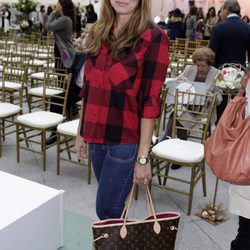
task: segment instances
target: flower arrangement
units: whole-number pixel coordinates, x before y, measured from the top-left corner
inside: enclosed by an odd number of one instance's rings
[[[220,88],[223,89],[230,89],[232,90],[241,88],[242,84],[242,81],[244,73],[241,65],[231,64],[224,64],[219,70],[217,75],[215,78],[215,85]]]
[[[32,0],[19,0],[17,4],[16,5],[16,9],[24,13],[28,14],[33,11],[35,11],[38,3],[37,3]]]
[[[216,225],[228,219],[229,217],[226,209],[224,209],[222,204],[217,205],[219,206],[214,206],[212,203],[208,203],[200,207],[200,210],[198,214],[197,215],[208,222],[214,225]]]

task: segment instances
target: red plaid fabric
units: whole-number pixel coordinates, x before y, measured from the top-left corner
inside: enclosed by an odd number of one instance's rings
[[[139,143],[140,133],[140,118],[155,118],[159,116],[159,112],[161,101],[160,96],[162,86],[164,82],[169,61],[168,48],[168,39],[166,33],[151,23],[147,30],[141,35],[139,40],[131,53],[125,59],[117,60],[112,57],[108,52],[107,46],[103,45],[99,51],[93,54],[88,55],[85,62],[84,85],[81,94],[84,104],[84,115],[82,125],[81,133],[85,141],[94,143],[111,144],[128,144]]]

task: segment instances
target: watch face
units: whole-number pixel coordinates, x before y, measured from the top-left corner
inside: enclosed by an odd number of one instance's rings
[[[140,158],[139,162],[141,163],[139,164],[146,164],[147,161],[146,158],[142,157],[144,158]]]
[[[147,159],[145,157],[141,157],[139,160],[139,163],[143,165],[147,163]]]

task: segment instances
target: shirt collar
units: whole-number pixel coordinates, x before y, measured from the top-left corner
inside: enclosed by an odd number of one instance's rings
[[[239,17],[237,14],[233,13],[230,14],[226,17],[228,18],[235,17]]]

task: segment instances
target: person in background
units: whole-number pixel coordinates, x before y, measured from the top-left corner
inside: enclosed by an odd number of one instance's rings
[[[231,250],[245,250],[250,249],[250,185],[240,185],[230,184],[229,191],[229,210],[231,213],[239,216],[239,222],[238,233],[235,239],[231,243]],[[249,65],[245,72],[243,80],[248,83],[246,89],[246,94],[247,98],[250,98],[250,67]],[[246,107],[246,116],[249,116],[250,112],[250,103],[249,101]]]
[[[183,30],[183,21],[181,17],[181,10],[177,8],[177,9],[174,10],[172,15],[170,19],[169,20],[167,27],[169,35],[169,39],[172,40],[176,40],[176,38],[180,38]]]
[[[211,34],[213,28],[217,23],[218,19],[216,15],[216,12],[214,7],[210,7],[206,16],[205,22],[204,37],[205,40],[210,40]]]
[[[249,24],[250,20],[248,16],[246,15],[242,17],[242,20]]]
[[[76,150],[80,160],[87,159],[87,147],[92,160],[93,169],[98,182],[98,188],[96,202],[96,211],[99,219],[120,218],[125,205],[125,201],[131,189],[133,183],[147,184],[151,177],[151,167],[148,159],[155,120],[159,115],[161,101],[160,97],[169,62],[167,34],[151,21],[150,9],[151,5],[151,0],[126,0],[126,4],[122,4],[116,0],[102,0],[100,19],[95,23],[90,31],[87,43],[87,57],[85,62],[84,81],[82,92],[82,103],[81,116],[76,141]]]
[[[226,0],[221,9],[221,13],[222,21],[215,26],[212,31],[209,47],[215,52],[215,62],[214,66],[219,69],[223,64],[228,63],[241,64],[244,68],[246,65],[246,54],[249,62],[250,59],[250,26],[245,22],[241,20],[240,15],[240,11],[241,9],[238,1]],[[227,95],[223,95],[223,100],[220,106],[217,107],[218,121],[221,116],[227,104],[228,100]]]
[[[195,27],[195,40],[203,40],[203,35],[205,27],[204,21],[204,16],[202,8],[198,8],[197,17],[197,19]]]
[[[177,79],[178,80],[184,81],[186,80],[190,82],[203,82],[206,86],[206,93],[212,93],[216,94],[217,98],[217,106],[222,102],[222,96],[219,90],[215,87],[214,83],[214,79],[217,74],[217,69],[211,65],[214,65],[215,56],[214,52],[209,48],[200,48],[196,49],[192,56],[192,58],[194,65],[187,65],[184,71]],[[165,140],[172,136],[173,118],[173,112],[169,118],[166,130],[161,140]],[[177,137],[183,140],[187,140],[187,134],[185,130],[177,130]],[[211,125],[213,125],[217,119],[216,109],[212,116]],[[173,169],[177,169],[181,167],[180,165],[174,164],[170,167]],[[186,125],[184,121],[182,125],[179,121],[176,126],[189,126],[190,124]],[[192,118],[197,119],[197,116]]]
[[[3,28],[5,33],[8,33],[10,28],[10,25],[11,13],[7,4],[3,7],[5,8],[1,11],[2,19],[2,28]]]
[[[74,59],[74,54],[75,56],[72,40],[72,35],[75,28],[75,20],[74,5],[71,0],[59,0],[54,11],[50,14],[47,21],[46,26],[47,31],[52,31],[55,37],[54,56],[57,58],[61,58],[63,64],[65,68],[70,69]]]
[[[190,40],[194,40],[195,38],[195,31],[197,19],[197,12],[198,10],[196,6],[192,6],[189,13],[186,18],[185,24],[186,28],[186,38]]]
[[[72,35],[75,28],[75,15],[74,10],[75,8],[73,2],[70,0],[59,0],[54,11],[50,14],[46,23],[46,30],[53,32],[55,38],[54,53],[54,57],[56,58],[55,65],[56,71],[61,72],[61,67],[66,71],[70,71],[75,57],[75,53],[72,40]],[[50,105],[50,112],[60,113],[62,112],[62,108],[55,105]],[[47,145],[54,143],[56,139],[55,132],[53,132],[46,141]]]
[[[48,6],[47,9],[47,11],[44,16],[44,21],[43,32],[43,36],[46,36],[47,34],[46,26],[49,15],[53,12],[53,10],[52,6]]]
[[[38,12],[38,16],[39,28],[40,32],[42,32],[44,28],[44,22],[45,10],[45,6],[43,5],[40,6],[40,11]]]
[[[81,35],[81,27],[82,29],[81,20],[81,15],[80,11],[78,7],[75,8],[76,24],[76,38],[80,37]]]
[[[221,9],[219,9],[217,15],[217,21],[218,19],[217,24],[221,22],[222,20],[221,13]]]
[[[91,23],[95,23],[96,22],[98,17],[97,16],[96,12],[95,12],[93,4],[90,4],[86,6],[86,12],[85,17],[86,19],[85,24]]]

